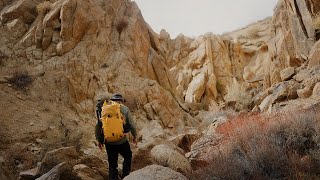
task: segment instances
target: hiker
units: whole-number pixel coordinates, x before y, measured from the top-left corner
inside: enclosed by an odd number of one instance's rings
[[[121,94],[116,94],[112,95],[109,102],[106,98],[99,99],[96,112],[98,120],[96,127],[95,134],[99,144],[99,148],[102,150],[103,145],[105,145],[108,157],[109,169],[109,180],[118,180],[118,154],[122,155],[124,159],[123,166],[122,174],[121,178],[123,178],[129,174],[131,170],[132,151],[131,151],[127,136],[130,131],[133,136],[133,142],[136,146],[136,140],[137,134],[129,108],[123,104],[125,101]],[[111,111],[117,111],[117,107],[120,114],[121,118],[117,115],[111,113]],[[117,122],[121,122],[123,124],[118,125]],[[121,132],[116,132],[118,128]]]

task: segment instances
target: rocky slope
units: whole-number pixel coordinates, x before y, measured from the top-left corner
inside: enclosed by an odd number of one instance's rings
[[[138,154],[152,149],[154,145],[161,144],[169,137],[172,143],[178,145],[177,151],[183,154],[190,150],[191,143],[202,134],[196,129],[208,116],[202,116],[212,103],[218,103],[223,108],[233,108],[238,111],[270,111],[283,107],[292,108],[293,104],[304,106],[311,106],[317,103],[320,97],[318,43],[320,26],[316,26],[320,4],[315,0],[280,0],[274,11],[274,16],[239,30],[221,35],[208,33],[194,39],[181,35],[174,39],[163,29],[158,35],[145,22],[137,5],[129,0],[88,0],[84,1],[68,0],[53,0],[45,2],[41,0],[1,0],[0,5],[0,95],[1,139],[0,151],[1,163],[5,164],[6,170],[15,173],[35,167],[47,151],[60,147],[72,145],[79,151],[103,157],[94,146],[93,128],[95,123],[94,109],[97,98],[102,94],[109,95],[116,92],[124,94],[128,106],[133,112],[140,133],[142,146],[145,150],[137,150]],[[232,95],[231,91],[237,85],[243,87],[245,91],[248,102],[238,95]]]

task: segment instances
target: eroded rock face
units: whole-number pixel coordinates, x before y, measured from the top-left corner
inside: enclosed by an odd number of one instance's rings
[[[191,167],[187,159],[182,155],[181,154],[170,147],[166,145],[162,144],[163,145],[158,145],[152,148],[151,153],[151,155],[154,161],[155,162],[160,165],[164,166],[169,167],[174,170],[180,172],[184,174],[188,174],[191,173]]]
[[[279,1],[274,13],[272,21],[272,39],[268,44],[269,46],[272,64],[268,74],[268,79],[272,85],[281,81],[279,74],[282,69],[289,67],[297,67],[301,66],[304,62],[308,60],[309,53],[316,39],[315,34],[315,30],[312,23],[312,18],[315,12],[316,14],[318,9],[314,3],[309,1],[304,0],[300,1],[292,0],[286,1]]]

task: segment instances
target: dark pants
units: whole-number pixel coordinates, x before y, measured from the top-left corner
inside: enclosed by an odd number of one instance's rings
[[[132,150],[131,152],[130,146],[128,141],[125,142],[125,143],[118,145],[114,145],[106,144],[106,149],[108,157],[109,169],[109,179],[112,180],[118,180],[118,157],[119,153],[123,156],[124,160],[123,165],[122,178],[123,178],[129,174],[131,170]]]

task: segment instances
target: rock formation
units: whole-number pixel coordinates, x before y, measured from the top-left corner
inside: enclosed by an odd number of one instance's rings
[[[0,118],[0,158],[4,159],[2,163],[9,164],[0,176],[9,176],[6,172],[20,172],[33,168],[42,158],[47,151],[64,146],[75,145],[77,151],[87,152],[97,155],[94,145],[93,128],[95,124],[94,110],[97,98],[102,94],[107,95],[117,92],[122,93],[127,101],[127,106],[132,110],[138,128],[141,132],[141,143],[155,143],[167,140],[167,137],[184,151],[193,151],[199,142],[192,143],[203,134],[196,129],[204,119],[198,114],[207,110],[212,103],[223,104],[223,108],[233,108],[239,111],[269,111],[285,106],[290,107],[290,101],[303,102],[306,107],[319,101],[319,50],[320,26],[315,26],[320,8],[320,3],[315,0],[279,0],[274,12],[274,16],[250,25],[242,29],[220,35],[208,33],[195,38],[180,35],[174,39],[163,29],[158,35],[144,20],[136,3],[129,0],[88,0],[84,1],[70,0],[0,0]],[[106,177],[100,170],[82,162],[68,169],[80,178],[94,178],[91,173],[98,171],[101,177]],[[45,171],[52,170],[55,174],[66,166],[60,161],[49,166]],[[230,98],[236,86],[246,94],[235,94]],[[191,135],[185,134],[191,130],[197,131]],[[42,165],[40,169],[41,175],[45,173]]]

